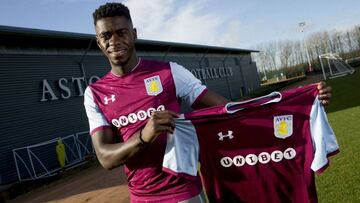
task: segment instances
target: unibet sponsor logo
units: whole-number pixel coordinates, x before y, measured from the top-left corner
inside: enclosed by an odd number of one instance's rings
[[[151,107],[145,111],[146,110],[141,110],[136,113],[131,113],[128,115],[123,115],[116,119],[112,119],[112,124],[118,128],[119,128],[132,124],[136,123],[138,121],[142,121],[150,117],[154,111],[160,111],[165,110],[165,106],[163,105],[161,105],[156,108],[156,109]]]
[[[222,166],[227,168],[232,166],[233,165],[237,167],[240,167],[245,165],[246,164],[252,166],[256,164],[266,164],[270,162],[271,161],[275,162],[279,162],[283,160],[283,159],[290,160],[295,158],[296,154],[296,153],[295,149],[291,148],[287,148],[284,152],[277,150],[274,151],[270,153],[266,152],[261,152],[261,153],[257,155],[253,154],[249,154],[245,156],[239,155],[236,156],[232,158],[228,157],[223,157],[220,161],[220,162]]]

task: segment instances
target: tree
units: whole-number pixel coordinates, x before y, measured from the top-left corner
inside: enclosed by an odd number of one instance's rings
[[[285,68],[289,67],[290,58],[292,54],[292,48],[293,46],[291,41],[287,40],[285,41],[280,41],[278,45],[278,46],[280,50],[280,56],[279,54],[280,59],[281,67]]]
[[[260,53],[252,55],[260,70],[268,76],[275,75],[285,70],[285,71],[290,73],[297,72],[308,63],[307,58],[306,49],[303,45],[304,43],[299,40],[295,41],[285,40],[279,40],[281,41],[264,43],[257,45],[257,49]],[[309,36],[305,39],[309,53],[309,57],[313,65],[319,65],[319,55],[331,52],[340,54],[344,57],[356,57],[360,56],[360,26],[356,26],[349,31],[325,31],[314,33]],[[294,71],[290,69],[294,67]]]

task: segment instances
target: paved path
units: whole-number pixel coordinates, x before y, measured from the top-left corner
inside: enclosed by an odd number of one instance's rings
[[[111,171],[107,171],[97,164],[86,169],[77,171],[70,175],[41,188],[36,189],[26,194],[20,196],[15,199],[9,201],[9,203],[23,203],[34,202],[38,203],[42,202],[73,203],[80,203],[84,202],[95,203],[110,203],[114,202],[121,203],[129,202],[129,193],[127,188],[126,179],[122,167]]]

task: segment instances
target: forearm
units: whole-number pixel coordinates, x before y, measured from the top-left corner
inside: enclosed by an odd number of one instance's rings
[[[131,138],[124,142],[120,143],[100,142],[95,145],[95,142],[94,144],[95,150],[99,161],[104,168],[109,169],[109,170],[117,167],[123,164],[130,158],[141,151],[145,148],[145,145],[141,143],[140,139],[139,138],[139,132],[136,132]],[[96,136],[96,133],[95,135],[92,136]]]
[[[98,158],[103,167],[107,169],[112,169],[119,166],[123,164],[128,160],[141,151],[146,148],[147,145],[155,141],[158,135],[162,133],[173,133],[175,126],[173,118],[178,116],[175,112],[165,110],[163,111],[157,111],[153,112],[151,116],[147,122],[144,128],[134,134],[127,140],[121,143],[115,143],[114,138],[114,134],[110,128],[105,129],[94,133],[92,137],[93,144]],[[142,138],[140,140],[140,132],[141,132]]]

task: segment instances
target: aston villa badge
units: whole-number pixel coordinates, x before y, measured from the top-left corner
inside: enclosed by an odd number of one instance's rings
[[[160,76],[158,75],[152,77],[144,79],[144,81],[146,89],[148,95],[152,96],[156,96],[160,94],[163,90],[163,88],[161,83]]]
[[[273,122],[274,124],[274,133],[275,137],[279,138],[284,139],[292,135],[293,133],[293,115],[284,115],[282,116],[274,116]]]

